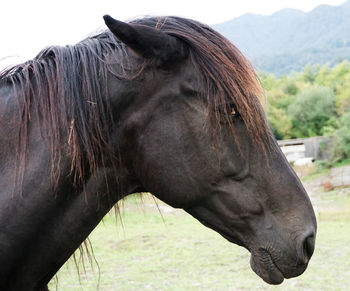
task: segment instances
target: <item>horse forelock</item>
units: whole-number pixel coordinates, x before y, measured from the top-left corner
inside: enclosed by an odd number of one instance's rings
[[[233,44],[220,34],[208,26],[193,20],[177,17],[169,16],[167,17],[152,17],[135,20],[137,23],[154,27],[178,38],[184,41],[190,47],[190,56],[193,64],[202,78],[205,88],[209,109],[210,118],[214,130],[218,127],[223,113],[225,114],[224,118],[229,122],[232,129],[234,129],[231,112],[222,109],[224,104],[233,104],[235,108],[239,113],[243,120],[250,136],[254,141],[256,146],[265,152],[269,150],[271,143],[271,133],[269,129],[261,103],[265,100],[264,93],[258,77],[252,65]]]

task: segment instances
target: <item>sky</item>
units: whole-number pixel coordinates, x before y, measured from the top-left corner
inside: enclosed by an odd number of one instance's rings
[[[137,17],[151,15],[174,15],[192,18],[208,24],[216,24],[237,17],[246,13],[253,13],[265,15],[269,15],[284,8],[295,8],[305,11],[309,11],[321,4],[338,5],[346,0],[245,0],[241,1],[227,0],[53,0],[13,0],[1,2],[0,13],[0,68],[15,63],[22,62],[33,57],[42,49],[50,45],[60,45],[73,44],[84,38],[99,28],[104,27],[102,16],[106,13],[119,20],[129,20]]]

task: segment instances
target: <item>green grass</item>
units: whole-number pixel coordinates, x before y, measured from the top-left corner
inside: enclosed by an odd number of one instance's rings
[[[80,265],[80,279],[72,259],[58,272],[58,282],[52,279],[49,289],[66,290],[252,290],[348,290],[350,283],[350,195],[340,195],[336,190],[328,193],[319,193],[317,210],[318,214],[318,230],[316,250],[307,270],[302,276],[285,281],[282,285],[276,286],[267,285],[250,269],[249,262],[250,255],[246,250],[228,242],[215,232],[206,228],[184,212],[179,210],[168,213],[163,210],[164,221],[150,200],[146,201],[144,207],[138,206],[133,197],[126,202],[122,212],[123,225],[112,215],[108,215],[90,236],[99,270],[96,263],[85,262],[85,273]]]
[[[339,167],[343,166],[350,165],[350,158],[346,159],[344,159],[338,162],[334,163],[334,167]]]
[[[348,166],[350,165],[350,159],[345,159],[335,163],[333,163],[322,161],[316,161],[313,166],[309,167],[310,166],[305,166],[297,168],[296,169],[298,173],[305,171],[310,173],[306,173],[306,175],[301,175],[302,177],[302,181],[306,182],[329,174],[331,170],[331,168],[335,168],[339,167]]]

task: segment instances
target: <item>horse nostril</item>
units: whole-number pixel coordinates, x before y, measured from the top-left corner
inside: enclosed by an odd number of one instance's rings
[[[315,237],[314,233],[311,233],[304,238],[302,246],[303,254],[302,252],[303,262],[306,264],[308,262],[312,255],[314,251],[315,243]]]

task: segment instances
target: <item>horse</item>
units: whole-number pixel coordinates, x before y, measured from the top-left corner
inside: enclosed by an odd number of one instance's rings
[[[267,123],[262,104],[264,93],[254,68],[235,46],[209,26],[193,20],[173,16],[165,17],[147,17],[128,22],[120,22],[107,15],[104,19],[108,29],[71,46],[54,46],[44,49],[33,59],[0,72],[0,261],[0,290],[46,290],[49,281],[117,202],[131,193],[149,192],[172,207],[181,208],[205,225],[217,232],[229,241],[245,248],[251,253],[250,266],[268,284],[281,284],[285,278],[298,276],[304,272],[314,251],[317,225],[315,215],[309,197],[279,148]]]

